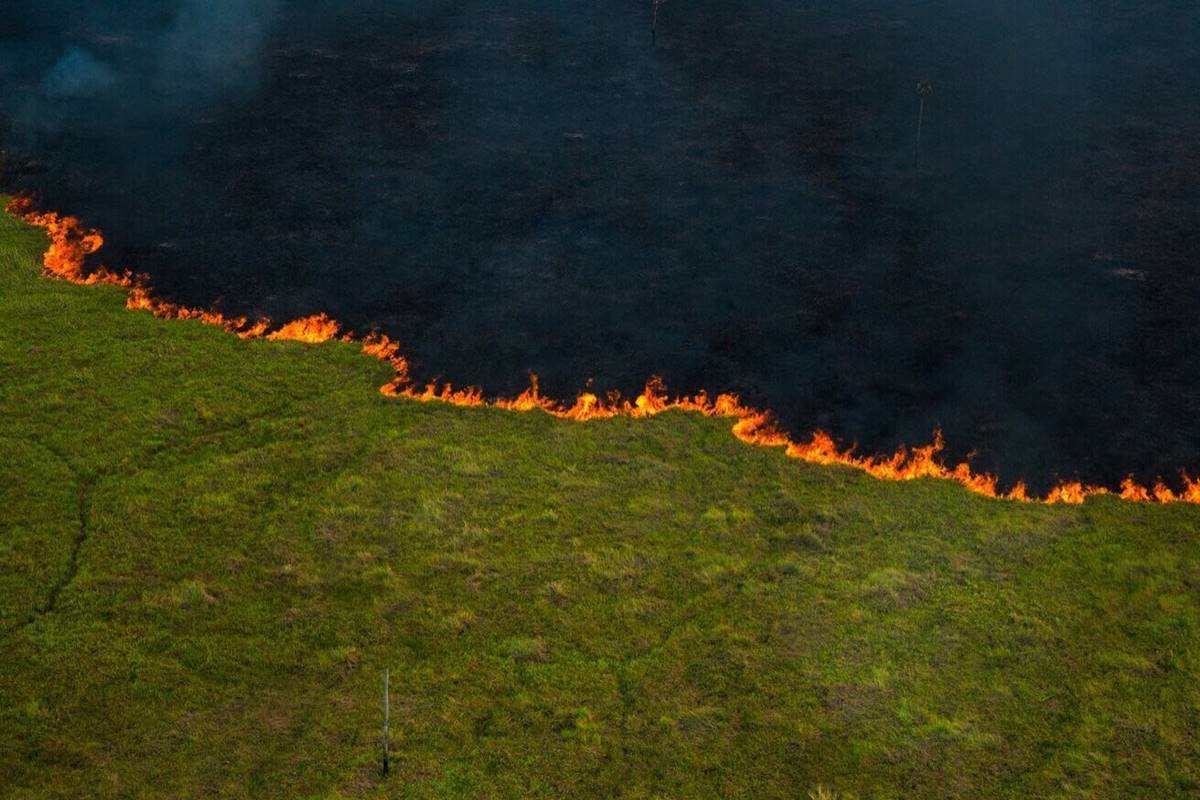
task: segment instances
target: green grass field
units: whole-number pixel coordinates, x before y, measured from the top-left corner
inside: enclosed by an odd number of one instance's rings
[[[544,415],[424,404],[379,395],[390,369],[349,346],[239,340],[217,328],[124,310],[121,289],[72,285],[38,276],[43,234],[3,215],[0,241],[0,796],[19,798],[407,797],[1160,798],[1200,796],[1200,507],[1134,505],[1099,497],[1081,506],[1029,506],[982,499],[946,482],[881,483],[848,469],[815,467],[734,440],[725,421],[672,411],[652,419],[572,423]],[[379,772],[382,671],[391,669],[393,771]]]

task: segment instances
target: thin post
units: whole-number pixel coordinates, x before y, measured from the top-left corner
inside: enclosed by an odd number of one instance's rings
[[[382,771],[385,776],[389,771],[389,726],[390,708],[389,685],[389,670],[385,668],[383,692],[383,707],[384,711],[382,735]]]
[[[920,100],[918,122],[916,138],[915,163],[919,163],[920,143],[923,120],[923,113],[925,105],[925,100],[923,96]]]
[[[920,80],[916,86],[916,90],[919,97],[919,112],[916,138],[914,162],[914,167],[919,167],[920,146],[923,120],[923,115],[926,99],[932,92],[932,88],[931,83],[927,80]]]

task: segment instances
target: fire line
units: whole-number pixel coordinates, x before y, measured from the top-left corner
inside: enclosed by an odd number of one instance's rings
[[[807,442],[797,442],[780,430],[770,412],[746,406],[733,394],[669,397],[661,379],[651,376],[641,394],[631,400],[614,394],[604,397],[583,391],[570,406],[540,394],[536,375],[530,375],[530,387],[515,398],[487,398],[477,386],[455,390],[449,383],[414,386],[398,343],[379,333],[356,337],[323,313],[276,325],[266,318],[254,319],[179,305],[154,296],[146,274],[114,271],[104,266],[90,273],[84,270],[85,259],[102,247],[104,240],[100,231],[86,227],[75,217],[37,210],[30,198],[14,198],[5,211],[45,231],[51,241],[43,256],[44,274],[78,284],[119,286],[127,290],[126,307],[167,319],[191,319],[222,327],[239,337],[298,341],[314,344],[335,340],[359,344],[364,353],[389,363],[395,372],[393,379],[378,390],[385,395],[423,402],[438,402],[461,406],[489,406],[516,412],[539,410],[558,418],[580,422],[617,417],[643,418],[674,410],[733,419],[732,434],[747,444],[783,449],[788,457],[816,464],[850,466],[883,481],[902,481],[925,478],[953,481],[984,497],[1029,503],[1080,504],[1091,496],[1111,494],[1129,502],[1158,503],[1186,502],[1200,504],[1200,480],[1181,473],[1183,488],[1178,493],[1159,480],[1151,488],[1140,485],[1130,476],[1115,490],[1076,481],[1058,483],[1044,498],[1031,495],[1022,481],[1006,492],[999,491],[997,476],[974,471],[967,462],[950,467],[937,458],[945,446],[940,431],[935,431],[933,442],[922,447],[900,448],[890,456],[857,456],[852,448],[840,449],[829,434],[817,430]]]

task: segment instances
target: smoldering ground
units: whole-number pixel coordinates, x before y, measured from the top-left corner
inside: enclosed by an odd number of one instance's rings
[[[0,15],[0,90],[5,188],[36,193],[46,206],[77,214],[106,231],[106,263],[148,271],[160,293],[176,301],[283,319],[324,310],[359,330],[378,328],[402,340],[419,377],[480,384],[491,394],[517,392],[533,370],[552,393],[568,397],[584,386],[636,390],[648,374],[661,374],[674,390],[732,390],[773,409],[794,432],[822,427],[870,452],[927,440],[936,426],[980,467],[1042,485],[1059,476],[1114,482],[1130,471],[1145,479],[1200,465],[1200,344],[1194,318],[1200,294],[1197,182],[1200,132],[1200,6],[1168,0],[742,2],[681,0],[661,6],[657,42],[651,46],[648,2],[242,0],[104,3],[24,1]],[[917,80],[932,81],[916,160]]]

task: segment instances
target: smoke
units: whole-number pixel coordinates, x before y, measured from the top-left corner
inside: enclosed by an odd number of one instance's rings
[[[69,47],[64,55],[50,70],[42,82],[44,97],[58,99],[75,99],[91,97],[111,87],[117,81],[112,70],[89,53],[76,47]]]
[[[28,143],[34,135],[58,131],[71,122],[73,117],[84,104],[95,99],[113,87],[117,80],[113,70],[85,50],[75,46],[68,46],[59,60],[52,65],[39,83],[36,91],[28,93],[19,116]]]
[[[138,3],[102,4],[53,0],[46,2],[22,2],[12,12],[5,10],[8,26],[0,34],[0,95],[9,109],[10,140],[31,148],[49,136],[82,129],[105,133],[114,128],[154,127],[166,118],[250,95],[262,76],[262,55],[278,12],[276,0],[179,0],[173,3]],[[124,146],[132,149],[144,143],[126,139]]]
[[[177,11],[171,24],[157,43],[155,82],[170,96],[205,99],[223,95],[249,93],[257,86],[261,73],[263,48],[278,13],[277,0],[186,0]]]

